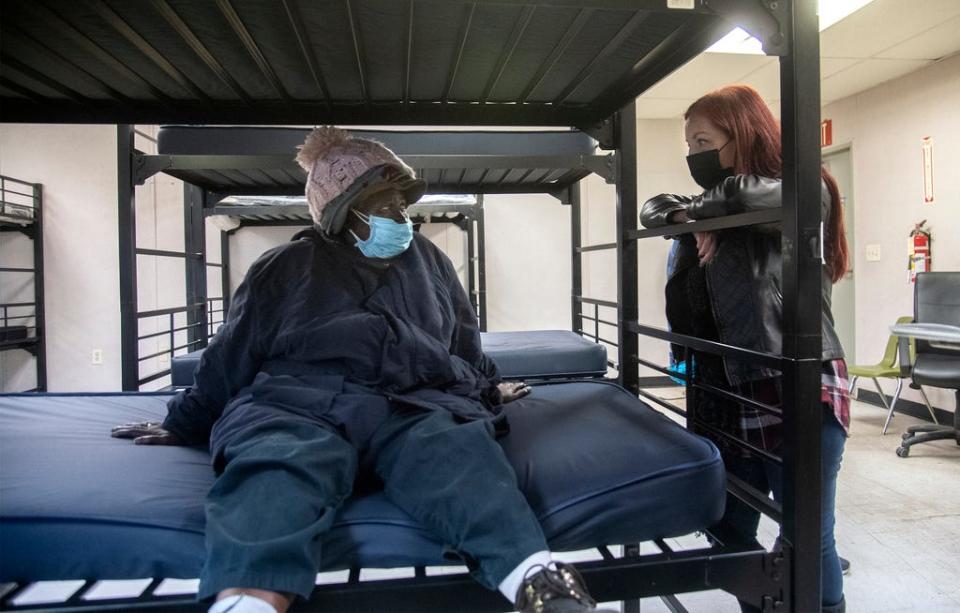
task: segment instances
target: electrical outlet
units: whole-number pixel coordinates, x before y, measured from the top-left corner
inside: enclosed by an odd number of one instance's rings
[[[881,261],[881,244],[867,244],[866,247],[866,260],[872,262]]]
[[[103,353],[102,349],[93,349],[91,355],[91,365],[103,365]]]
[[[170,358],[169,354],[165,353],[160,355],[158,360],[160,364],[167,364],[170,362]]]

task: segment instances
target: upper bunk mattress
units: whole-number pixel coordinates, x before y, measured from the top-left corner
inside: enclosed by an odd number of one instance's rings
[[[138,446],[127,440],[109,438],[112,425],[163,418],[168,394],[67,395],[0,395],[0,581],[77,579],[188,578],[198,577],[204,556],[204,496],[215,479],[207,451],[199,448]],[[724,508],[724,469],[716,447],[654,411],[616,384],[592,381],[535,385],[532,395],[507,405],[511,432],[500,440],[553,549],[561,551],[675,536],[703,529],[718,521]],[[347,501],[326,538],[324,569],[444,565],[443,544],[376,492]]]
[[[588,377],[603,376],[607,371],[606,347],[590,341],[571,331],[555,330],[539,330],[534,331],[490,332],[481,333],[481,341],[484,352],[495,361],[503,377],[509,379],[565,377]],[[179,387],[192,385],[194,373],[199,364],[203,350],[199,350],[174,357],[171,362],[171,385]]]

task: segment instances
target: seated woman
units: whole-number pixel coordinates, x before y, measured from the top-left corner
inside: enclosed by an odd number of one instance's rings
[[[499,589],[520,611],[591,612],[596,606],[573,567],[552,560],[544,535],[495,436],[507,430],[502,404],[530,393],[525,383],[501,383],[495,365],[482,353],[475,315],[450,260],[429,241],[414,233],[405,209],[422,195],[425,187],[410,168],[380,143],[350,137],[346,132],[326,126],[310,134],[296,159],[308,173],[306,193],[315,226],[296,235],[290,243],[268,251],[252,266],[235,295],[227,322],[205,350],[193,386],[171,399],[164,424],[140,423],[116,427],[113,436],[133,438],[137,444],[209,445],[218,477],[206,500],[206,557],[198,597],[218,599],[210,611],[285,611],[296,596],[310,597],[323,553],[323,536],[361,473],[381,480],[387,498],[435,533],[486,588]]]

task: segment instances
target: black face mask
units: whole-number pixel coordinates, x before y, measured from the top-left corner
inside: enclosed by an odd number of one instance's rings
[[[696,183],[706,190],[712,189],[726,178],[734,175],[733,168],[723,168],[720,163],[719,153],[729,142],[719,148],[688,155],[686,159],[692,177]]]

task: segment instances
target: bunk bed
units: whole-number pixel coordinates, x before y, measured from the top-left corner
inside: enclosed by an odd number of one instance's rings
[[[468,268],[466,289],[478,314],[486,349],[508,378],[600,377],[606,375],[609,363],[598,334],[592,343],[581,336],[584,328],[574,321],[574,331],[554,330],[487,333],[482,196],[493,193],[546,193],[565,203],[571,202],[581,180],[593,173],[613,181],[613,155],[598,152],[596,140],[580,131],[411,131],[351,130],[357,136],[383,142],[427,180],[429,194],[408,211],[416,221],[456,223],[467,232]],[[202,190],[192,206],[203,206],[203,216],[225,219],[219,226],[228,229],[228,235],[244,227],[302,225],[311,221],[303,196],[305,175],[290,155],[306,137],[308,129],[229,126],[192,126],[166,125],[158,129],[156,155],[134,154],[138,183],[159,171],[174,176]],[[171,356],[171,387],[191,385],[203,348]],[[230,257],[228,247],[221,250],[222,275],[229,275]]]
[[[777,503],[729,477],[725,489],[779,523],[782,545],[771,552],[710,529],[709,512],[697,519],[713,536],[714,546],[676,552],[654,536],[659,553],[644,553],[630,542],[646,538],[637,509],[628,509],[623,533],[593,535],[605,544],[626,543],[622,555],[601,546],[602,559],[578,565],[598,600],[626,600],[625,610],[638,611],[637,598],[661,594],[672,611],[684,610],[673,594],[720,588],[764,611],[813,611],[820,607],[819,333],[820,210],[797,204],[820,200],[819,107],[798,101],[819,99],[818,33],[815,0],[408,0],[347,0],[317,4],[287,0],[203,3],[155,0],[148,6],[102,0],[83,3],[51,0],[3,4],[0,103],[4,121],[119,123],[117,144],[124,389],[136,389],[136,371],[127,366],[137,343],[133,188],[144,170],[133,151],[133,123],[555,126],[576,127],[616,154],[609,160],[617,188],[617,301],[589,301],[575,285],[571,304],[616,309],[619,385],[595,381],[537,386],[529,400],[557,398],[517,419],[521,421],[566,408],[567,419],[607,411],[581,428],[567,428],[570,449],[589,448],[587,430],[622,421],[662,420],[652,439],[676,435],[692,448],[703,441],[655,416],[637,395],[682,414],[691,425],[697,417],[639,389],[639,365],[667,371],[636,356],[640,335],[780,369],[784,384],[783,504]],[[761,38],[766,53],[780,57],[785,201],[781,210],[689,223],[680,233],[780,222],[783,233],[784,355],[771,355],[668,332],[638,321],[636,241],[678,232],[678,228],[637,230],[636,134],[634,98],[713,43],[732,28],[727,18]],[[505,610],[508,605],[459,574],[436,576],[418,568],[409,579],[364,582],[354,566],[346,580],[322,585],[304,608],[324,604],[332,610]],[[104,423],[69,422],[78,417],[65,405],[84,402],[82,396],[3,397],[4,449],[37,436],[38,419],[49,416],[48,426],[99,437],[120,413],[155,415],[163,397],[130,393],[95,405],[115,408],[89,414]],[[26,570],[8,576],[5,558],[0,579],[13,582],[0,604],[12,608],[31,581],[52,577],[29,560],[73,551],[72,560],[92,560],[116,531],[103,532],[46,556],[38,538],[55,538],[31,523],[26,546],[0,548]],[[87,471],[63,458],[79,449],[106,448],[110,439],[90,438],[46,457],[63,465],[42,472],[64,477],[50,496],[41,510],[20,499],[22,517],[51,519],[62,500],[67,511],[94,486]],[[105,568],[75,569],[86,581],[60,607],[189,609],[191,599],[157,596],[160,568],[145,569],[155,578],[135,600],[91,601],[86,598]],[[604,441],[603,453],[626,444],[632,470],[658,455],[645,434],[621,428]],[[717,503],[724,493],[706,488],[674,498],[662,487],[654,506],[669,516],[689,505]],[[35,469],[4,457],[2,539],[19,516],[7,514],[9,485]],[[690,375],[686,380],[687,394],[716,393]],[[206,467],[202,452],[167,461]],[[128,469],[126,454],[99,470]],[[563,403],[589,388],[573,410]],[[574,236],[575,254],[601,246],[582,245]],[[517,431],[518,454],[530,443]],[[558,486],[548,479],[539,485],[548,493]],[[605,464],[594,478],[617,472]],[[578,215],[576,197],[569,191],[573,217]],[[153,461],[145,474],[161,474]],[[682,463],[663,467],[677,474]],[[93,463],[98,453],[78,456]]]
[[[10,302],[4,300],[8,292],[0,288],[0,353],[20,349],[28,352],[34,357],[36,385],[28,391],[41,392],[46,391],[46,358],[44,334],[43,247],[42,186],[0,175],[0,233],[19,233],[31,240],[33,264],[29,267],[0,265],[0,276],[20,279],[24,274],[32,277],[33,297],[28,301],[19,300]],[[0,391],[7,388],[0,378]]]
[[[611,155],[597,154],[596,140],[579,131],[495,132],[354,131],[355,136],[383,141],[428,181],[429,195],[408,210],[415,222],[455,223],[467,232],[467,289],[479,317],[485,348],[508,378],[597,377],[607,374],[606,347],[570,331],[552,330],[486,333],[486,302],[483,236],[483,195],[493,193],[548,193],[568,202],[579,181],[594,172],[612,180]],[[302,196],[305,173],[291,161],[291,153],[306,136],[306,129],[187,126],[161,126],[157,136],[157,154],[136,157],[136,166],[142,169],[138,181],[159,170],[202,188],[205,217],[227,217],[227,221],[219,225],[235,231],[246,226],[309,225],[310,216]],[[172,356],[170,370],[172,387],[190,386],[203,349]],[[223,257],[223,274],[228,274],[230,257]]]

